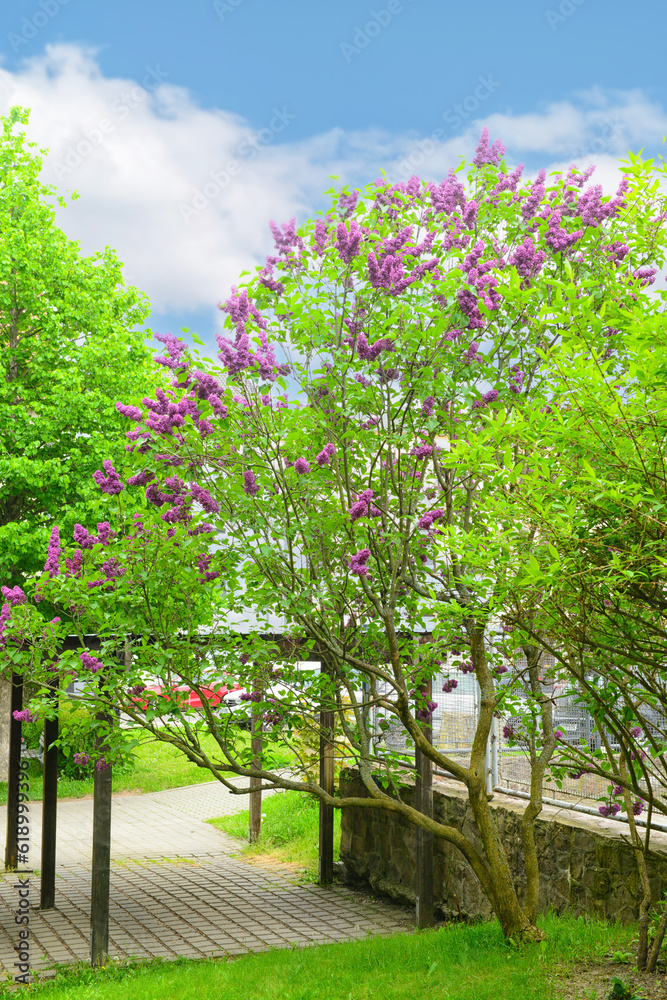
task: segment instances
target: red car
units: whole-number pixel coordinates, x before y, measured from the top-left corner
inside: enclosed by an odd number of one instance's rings
[[[236,681],[230,689],[226,684],[222,686],[215,691],[210,688],[202,688],[202,692],[209,703],[214,706],[218,705],[228,693],[244,690]],[[183,685],[178,686],[174,685],[171,690],[183,693],[183,707],[189,707],[193,709],[202,709],[202,701],[198,692]],[[162,692],[168,690],[158,685],[147,685],[143,691],[152,692],[163,697],[168,697]],[[133,702],[145,711],[148,706],[148,701],[142,694],[132,697]]]

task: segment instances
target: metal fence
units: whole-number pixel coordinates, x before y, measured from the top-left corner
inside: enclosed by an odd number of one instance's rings
[[[464,764],[468,764],[479,715],[480,693],[476,677],[452,668],[434,677],[432,700],[436,705],[431,718],[433,744],[440,750]],[[530,762],[527,751],[510,738],[509,729],[518,729],[521,714],[494,718],[486,754],[487,787],[489,791],[496,790],[524,797],[530,792]],[[575,745],[585,742],[592,748],[600,747],[600,738],[591,715],[578,704],[575,695],[564,693],[564,686],[554,684],[543,689],[554,699],[554,727],[561,730],[566,741]],[[609,783],[606,779],[586,772],[579,777],[566,776],[558,782],[547,772],[544,788],[545,801],[553,799],[584,811],[598,814],[601,799],[606,799]],[[396,718],[384,718],[389,728],[381,736],[378,729],[377,749],[408,750],[405,730]],[[645,709],[645,718],[654,724],[657,732],[667,730],[667,721],[655,710]],[[442,687],[446,680],[457,680],[453,690],[443,692]],[[374,711],[376,727],[382,721],[384,712]],[[516,665],[519,669],[526,664],[519,661]],[[609,735],[610,743],[614,746],[613,738]]]

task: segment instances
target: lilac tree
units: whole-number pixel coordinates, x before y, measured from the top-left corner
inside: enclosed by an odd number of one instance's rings
[[[614,198],[576,170],[524,183],[521,168],[507,170],[501,144],[484,131],[472,167],[454,171],[441,183],[377,181],[366,189],[335,196],[330,212],[298,229],[293,221],[273,229],[276,253],[223,303],[227,330],[218,338],[220,366],[212,364],[171,336],[158,363],[172,371],[173,386],[136,406],[118,404],[130,421],[127,472],[107,464],[95,481],[119,506],[112,539],[91,541],[82,527],[66,569],[56,552],[34,587],[71,620],[44,626],[31,603],[18,596],[5,616],[6,656],[42,664],[62,629],[79,631],[84,655],[86,630],[103,634],[102,668],[87,688],[90,702],[119,705],[139,724],[178,747],[224,783],[234,774],[309,792],[334,805],[395,811],[460,849],[482,885],[507,937],[536,938],[539,877],[533,822],[541,809],[543,776],[556,744],[550,701],[539,682],[539,643],[500,630],[500,615],[533,553],[533,529],[513,514],[512,499],[519,482],[541,459],[518,431],[525,413],[547,410],[553,389],[547,359],[565,342],[575,354],[606,347],[610,329],[624,329],[640,310],[647,188],[640,166],[630,165]],[[522,824],[526,891],[521,899],[487,797],[485,750],[494,717],[520,692],[535,721],[528,738],[533,781]],[[399,795],[411,765],[410,754],[390,750],[382,738],[392,719],[439,769],[464,784],[479,833],[478,841],[413,809]],[[434,712],[428,686],[445,671],[444,692],[453,691],[455,665],[477,677],[482,701],[469,763],[431,745],[424,732]],[[336,713],[339,753],[359,770],[367,797],[332,797],[299,762],[298,730],[311,724],[314,704]],[[205,691],[233,677],[246,685],[248,704],[265,717],[264,752],[258,761],[233,725],[235,714],[207,699]],[[148,673],[162,677],[164,688],[185,684],[202,691],[202,718],[192,721],[177,693],[155,698],[140,692]],[[277,613],[299,647],[275,684],[276,645],[261,638]],[[133,527],[123,518],[123,496],[141,489],[155,512]],[[270,766],[272,747],[286,743],[297,755],[291,777]],[[131,669],[114,670],[110,654],[125,642],[133,651]],[[328,670],[317,676],[298,667],[310,649]],[[248,638],[241,642],[230,625],[246,612],[253,622]],[[212,733],[220,750],[213,758],[202,747],[201,732]],[[512,665],[521,646],[529,664],[522,673]],[[17,628],[32,644],[23,652],[16,647]]]

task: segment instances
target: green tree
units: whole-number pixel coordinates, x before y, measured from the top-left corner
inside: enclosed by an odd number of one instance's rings
[[[43,550],[53,522],[70,532],[77,521],[90,521],[98,500],[91,473],[107,458],[120,459],[125,447],[122,419],[114,405],[117,399],[133,399],[153,390],[162,378],[150,361],[147,333],[140,330],[150,310],[145,295],[123,283],[121,265],[111,249],[84,258],[77,243],[67,238],[56,224],[52,189],[39,181],[42,158],[34,152],[20,127],[28,122],[28,111],[15,107],[3,120],[0,141],[0,333],[2,377],[0,381],[0,573],[8,582],[19,583],[43,564]]]

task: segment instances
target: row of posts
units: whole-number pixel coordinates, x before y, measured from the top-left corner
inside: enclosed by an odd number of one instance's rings
[[[112,767],[94,771],[93,831],[91,888],[90,960],[92,965],[103,964],[108,954],[109,942],[110,850],[112,787]],[[58,748],[52,744],[58,739],[58,718],[45,720],[44,739],[40,909],[55,908],[56,838],[58,761]],[[23,707],[23,677],[14,673],[11,688],[7,825],[5,869],[16,870],[19,862],[19,829],[21,821],[17,798],[11,794],[19,779],[21,752],[21,722],[14,717]],[[433,926],[433,834],[418,827],[416,865],[416,926],[422,928]],[[332,883],[334,876],[334,807],[320,800],[319,813],[319,882],[324,885]],[[335,791],[333,738],[335,719],[333,711],[321,711],[320,716],[320,785],[332,798]],[[433,816],[432,762],[417,748],[416,753],[416,804],[420,811],[429,817]],[[261,828],[261,778],[251,778],[249,802],[249,841],[259,839]],[[259,767],[262,753],[262,719],[260,713],[252,712],[251,744],[254,766]],[[51,698],[57,699],[59,694],[58,680],[51,681]],[[431,740],[431,730],[427,727],[424,735]]]

